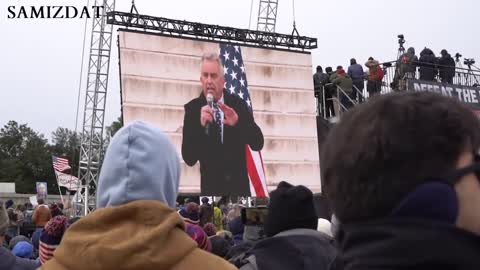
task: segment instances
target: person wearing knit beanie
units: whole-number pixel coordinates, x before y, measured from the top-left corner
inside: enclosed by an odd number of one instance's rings
[[[210,240],[205,232],[200,226],[193,224],[186,223],[185,230],[188,235],[194,240],[197,242],[198,247],[206,251],[211,252],[211,244]]]
[[[44,229],[41,234],[40,239],[40,248],[39,246],[40,254],[40,260],[42,264],[49,260],[53,257],[54,252],[59,245],[61,241],[63,236],[69,225],[67,218],[64,216],[57,216],[53,218],[46,224]]]
[[[178,212],[182,218],[186,223],[194,224],[195,225],[199,224],[200,221],[199,216],[199,206],[198,204],[194,202],[189,202],[185,207],[185,208],[179,210]]]
[[[203,228],[208,237],[216,235],[217,231],[217,230],[216,226],[212,223],[208,223],[204,225]]]
[[[269,209],[264,226],[264,231],[267,237],[271,237],[281,232],[294,229],[310,229],[317,230],[318,218],[315,209],[313,199],[313,192],[304,186],[295,186],[283,181],[278,185],[277,189],[271,192],[270,197]]]

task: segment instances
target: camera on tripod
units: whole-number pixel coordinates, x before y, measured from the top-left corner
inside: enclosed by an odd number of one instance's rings
[[[456,61],[456,62],[460,62],[460,58],[463,56],[461,54],[457,52],[454,57],[455,57]]]
[[[396,37],[398,37],[398,42],[401,47],[403,47],[403,44],[405,44],[405,39],[403,34],[400,34]]]
[[[475,60],[472,58],[465,58],[464,60],[464,64],[468,66],[470,66],[474,64],[475,64]]]

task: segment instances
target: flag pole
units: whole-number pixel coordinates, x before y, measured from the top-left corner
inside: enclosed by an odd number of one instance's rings
[[[61,199],[63,205],[64,203],[63,195],[62,195],[58,179],[58,175],[56,170],[54,170],[55,172],[57,184],[59,192]]]

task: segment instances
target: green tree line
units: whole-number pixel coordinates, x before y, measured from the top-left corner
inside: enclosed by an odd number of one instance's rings
[[[58,127],[51,135],[51,143],[46,139],[44,135],[32,129],[26,124],[20,124],[12,120],[0,128],[0,182],[14,182],[16,185],[16,193],[28,193],[32,194],[36,193],[36,182],[48,182],[48,194],[58,194],[59,191],[52,163],[52,155],[68,159],[72,169],[64,172],[77,176],[78,174],[79,155],[81,138],[81,134],[66,128]],[[107,133],[106,144],[121,126],[121,119],[119,119],[106,128]],[[65,189],[61,187],[62,193],[65,194]]]

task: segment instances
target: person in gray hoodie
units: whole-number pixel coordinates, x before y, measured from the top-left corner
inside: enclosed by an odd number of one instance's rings
[[[15,256],[12,252],[3,246],[5,240],[5,236],[9,225],[9,219],[3,203],[0,201],[0,270],[34,270],[40,266],[40,262],[35,260],[26,259]]]
[[[118,131],[109,145],[102,168],[97,189],[97,210],[76,222],[66,232],[59,247],[55,251],[54,257],[43,265],[41,269],[56,270],[79,270],[156,269],[160,270],[195,269],[235,269],[231,264],[219,257],[198,248],[197,244],[185,231],[185,224],[175,210],[180,178],[180,165],[177,151],[166,134],[147,123],[136,121]]]

